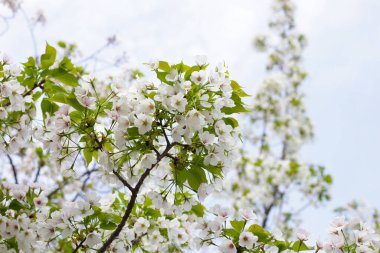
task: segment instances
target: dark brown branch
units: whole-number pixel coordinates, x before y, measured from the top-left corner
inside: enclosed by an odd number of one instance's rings
[[[266,228],[270,213],[274,205],[274,200],[269,206],[264,208],[264,218],[261,225],[264,228]]]
[[[113,174],[117,176],[118,178],[123,184],[125,186],[132,192],[134,190],[133,188],[122,175],[115,170],[113,170]]]
[[[34,84],[34,86],[28,91],[26,92],[21,96],[25,97],[32,94],[32,93],[36,88],[40,88],[43,89],[43,85],[46,81],[45,80],[41,80],[40,82]],[[8,106],[10,105],[10,102],[7,103],[3,105],[5,106],[3,107]]]
[[[142,237],[146,236],[148,233],[143,233],[143,234],[139,236],[131,241],[132,245],[136,245],[137,244],[141,241]]]
[[[163,133],[166,141],[167,145],[170,145],[170,142],[165,130],[163,124],[162,125],[162,120],[159,121],[159,122]]]
[[[52,196],[62,189],[66,184],[67,186],[67,182],[63,182],[63,183],[64,184],[60,185],[47,195],[47,198],[50,199],[52,198]]]
[[[136,201],[140,188],[152,169],[168,154],[170,150],[175,144],[171,143],[169,143],[164,151],[157,158],[157,159],[156,163],[152,165],[149,169],[146,169],[144,173],[142,175],[134,188],[133,188],[131,197],[121,221],[117,227],[103,245],[98,251],[100,253],[104,253],[107,249],[112,243],[119,235],[126,223],[131,213]]]
[[[36,183],[38,180],[42,166],[39,165],[37,171],[33,182]]]
[[[12,158],[8,153],[7,156],[9,160],[9,162],[11,166],[13,173],[15,183],[18,184],[18,181],[17,170],[13,162],[13,159]]]
[[[78,252],[78,251],[83,245],[86,239],[85,237],[76,247],[73,252],[74,253]]]
[[[264,218],[261,225],[264,228],[268,227],[267,226],[268,220],[270,216],[270,214],[272,210],[275,206],[275,205],[278,200],[282,201],[284,197],[284,193],[279,191],[278,186],[275,186],[273,194],[273,200],[268,207],[264,207]]]

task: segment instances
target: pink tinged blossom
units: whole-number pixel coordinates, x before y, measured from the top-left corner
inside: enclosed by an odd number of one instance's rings
[[[220,252],[227,253],[236,253],[237,251],[236,247],[232,241],[231,240],[227,240],[223,242],[219,247],[219,249],[222,251]]]
[[[35,197],[33,201],[36,207],[39,208],[43,207],[47,204],[48,200],[46,197]]]
[[[338,251],[343,246],[345,242],[343,236],[337,235],[332,235],[332,236],[328,242],[326,243],[325,244],[323,248],[327,253],[333,253]]]
[[[254,213],[252,209],[244,209],[241,211],[241,215],[243,219],[247,221],[250,220],[255,220],[257,219],[257,215]]]
[[[299,228],[296,233],[297,237],[300,241],[307,241],[309,239],[310,235],[310,234],[307,230],[300,228]]]
[[[91,109],[91,110],[96,108],[96,98],[94,97],[83,96],[81,97],[77,97],[79,103],[86,108]]]
[[[339,216],[341,217],[337,217],[331,222],[329,230],[332,233],[336,233],[344,229],[347,224],[348,224],[345,218],[346,217]]]
[[[258,238],[258,237],[254,235],[250,232],[242,232],[239,237],[239,245],[248,249],[252,249],[253,248],[253,244],[257,242]]]

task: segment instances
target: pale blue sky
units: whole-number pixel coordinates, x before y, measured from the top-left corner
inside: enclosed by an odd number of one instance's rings
[[[380,79],[379,65],[380,61],[380,0],[298,0],[297,23],[300,31],[305,32],[309,40],[309,46],[305,54],[305,66],[311,76],[305,84],[307,108],[316,128],[316,137],[314,142],[306,147],[302,153],[305,160],[325,165],[335,180],[332,191],[333,199],[328,208],[306,211],[305,216],[305,226],[317,234],[323,234],[332,216],[332,209],[353,199],[365,199],[372,204],[380,206],[378,194],[380,190],[380,167],[378,163],[380,138],[379,124],[380,90],[378,83]],[[130,64],[142,68],[139,64],[153,58],[166,59],[170,61],[191,61],[196,54],[206,54],[214,64],[223,59],[229,65],[233,77],[250,90],[264,77],[265,57],[252,49],[252,39],[256,34],[267,32],[266,26],[270,13],[268,0],[244,0],[238,1],[218,0],[206,1],[198,0],[175,1],[167,0],[163,1],[145,0],[138,1],[62,0],[25,0],[25,10],[36,10],[37,6],[45,10],[48,21],[45,27],[36,29],[37,40],[41,51],[46,40],[52,43],[62,39],[77,42],[85,54],[90,53],[104,43],[106,37],[116,33],[121,40],[120,48],[128,53]],[[11,28],[7,34],[0,38],[0,49],[17,60],[24,60],[26,56],[33,54],[30,38],[24,21],[20,15],[14,20],[10,22]]]

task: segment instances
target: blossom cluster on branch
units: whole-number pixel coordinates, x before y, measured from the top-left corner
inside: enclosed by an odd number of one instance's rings
[[[148,81],[138,69],[104,79],[88,72],[86,62],[92,60],[97,64],[104,49],[116,43],[116,36],[109,37],[106,44],[89,56],[77,61],[79,52],[75,44],[58,41],[59,51],[47,43],[44,54],[28,58],[23,64],[12,63],[4,56],[0,62],[0,252],[189,252],[204,251],[229,253],[246,252],[287,253],[305,251],[334,253],[339,252],[380,252],[380,243],[378,210],[372,210],[363,216],[362,204],[354,202],[336,210],[340,215],[330,223],[328,236],[313,243],[311,235],[307,230],[300,228],[299,214],[308,206],[322,204],[329,200],[332,178],[323,167],[300,160],[300,149],[313,138],[313,126],[306,113],[302,85],[307,75],[301,66],[302,53],[306,43],[306,38],[295,30],[294,13],[295,7],[291,0],[274,0],[274,16],[269,25],[275,33],[272,40],[259,36],[255,41],[256,48],[269,54],[268,75],[256,91],[250,107],[242,101],[249,96],[236,81],[232,80],[228,68],[222,63],[212,67],[205,56],[197,56],[193,65],[154,60],[146,64],[156,78]],[[3,0],[2,4],[14,14],[23,10],[19,1]],[[295,194],[306,204],[296,209],[289,202]],[[34,24],[43,21],[37,19],[29,28],[33,37]],[[119,66],[121,60],[114,63],[105,66]],[[238,121],[244,124],[242,134]]]
[[[21,66],[1,62],[1,149],[8,158],[10,166],[14,173],[15,185],[4,184],[3,199],[5,229],[2,240],[6,247],[27,252],[62,251],[96,249],[103,252],[120,242],[124,251],[133,248],[164,252],[171,248],[196,247],[197,233],[190,232],[205,212],[201,203],[207,194],[220,184],[224,173],[228,171],[236,154],[235,144],[239,136],[237,120],[231,115],[246,110],[240,98],[246,95],[236,81],[230,81],[228,70],[223,64],[211,69],[203,57],[198,57],[196,65],[192,66],[156,61],[148,64],[156,74],[158,83],[139,79],[128,87],[112,79],[109,84],[86,75],[82,68],[74,66],[67,57],[56,61],[57,51],[48,44],[39,64],[31,57]],[[26,219],[24,226],[13,227],[8,234],[7,229],[21,216]],[[108,198],[104,199],[92,192],[101,190]],[[42,179],[48,185],[43,187],[37,183]],[[29,236],[27,241],[22,238],[25,233]],[[49,234],[42,227],[50,227]],[[27,166],[26,172],[19,169]]]
[[[329,189],[333,178],[325,172],[325,167],[302,161],[299,156],[299,152],[303,145],[313,138],[313,127],[310,119],[307,115],[304,103],[304,94],[302,90],[302,85],[307,75],[301,65],[302,53],[306,43],[305,36],[297,32],[295,28],[294,12],[295,7],[292,1],[286,0],[276,0],[273,4],[273,16],[269,26],[275,35],[268,37],[260,36],[255,39],[255,46],[261,51],[267,52],[268,56],[267,70],[268,74],[256,90],[250,112],[245,118],[244,138],[245,142],[241,150],[241,158],[230,178],[226,187],[227,195],[231,197],[235,210],[244,207],[253,207],[259,217],[261,225],[265,228],[280,229],[287,239],[294,235],[294,228],[300,224],[299,215],[306,207],[324,202],[330,199]],[[291,204],[295,196],[304,203],[299,208]],[[237,196],[245,196],[241,198]]]

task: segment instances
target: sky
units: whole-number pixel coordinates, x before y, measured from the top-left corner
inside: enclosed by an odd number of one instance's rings
[[[302,158],[306,161],[324,165],[334,178],[334,184],[332,188],[332,200],[327,207],[315,210],[309,209],[303,214],[305,222],[303,226],[317,234],[325,234],[327,225],[333,216],[332,209],[355,199],[362,199],[371,204],[379,207],[380,179],[379,151],[380,137],[379,125],[380,91],[379,85],[380,79],[379,65],[380,61],[380,0],[296,0],[297,8],[296,20],[299,31],[306,34],[309,44],[304,56],[304,65],[310,76],[305,83],[306,101],[309,114],[314,123],[316,139],[302,150]],[[47,18],[46,26],[36,28],[36,38],[39,52],[43,51],[45,40],[53,44],[60,40],[76,42],[86,56],[103,45],[107,37],[116,33],[120,41],[118,48],[126,52],[131,66],[143,67],[141,63],[156,58],[174,62],[182,60],[191,62],[196,54],[206,54],[213,64],[224,60],[230,67],[231,76],[250,91],[265,77],[265,56],[253,51],[252,42],[255,35],[268,33],[267,22],[270,17],[270,0],[239,0],[235,1],[221,0],[185,0],[181,1],[167,0],[158,1],[150,0],[131,1],[127,0],[102,1],[98,0],[24,0],[24,8],[28,15],[33,15],[37,9],[43,9]],[[25,20],[20,14],[10,22],[10,28],[6,34],[0,37],[0,51],[5,52],[16,61],[23,61],[28,56],[33,54],[31,39]],[[0,23],[0,29],[4,24]]]

